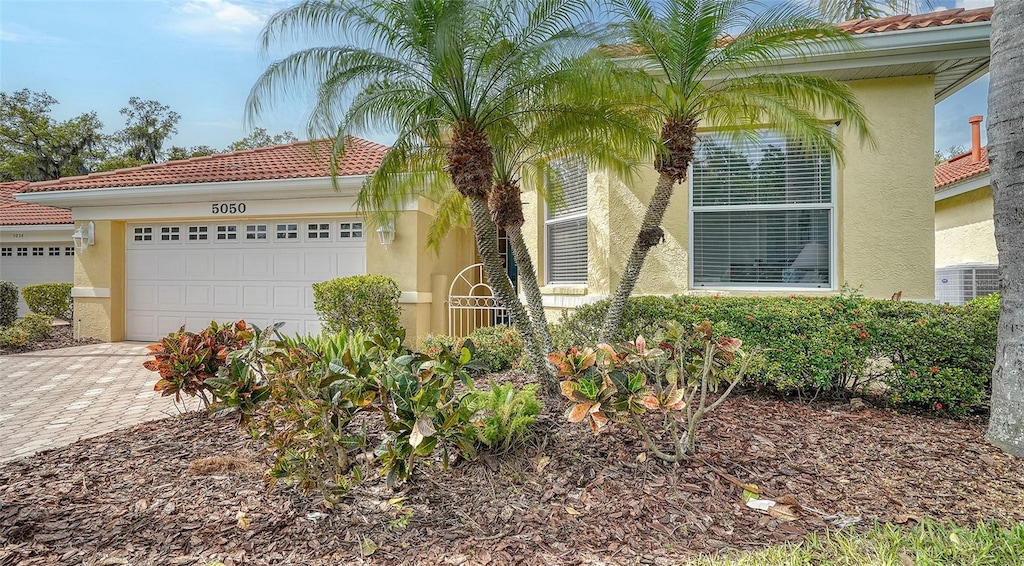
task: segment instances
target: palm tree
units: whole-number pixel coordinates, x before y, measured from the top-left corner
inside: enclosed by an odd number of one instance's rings
[[[388,187],[397,190],[410,179],[404,174],[418,171],[427,176],[443,167],[454,189],[467,200],[476,244],[488,279],[499,302],[508,309],[512,323],[521,332],[533,365],[548,386],[556,381],[546,366],[545,354],[503,268],[497,248],[496,229],[488,207],[495,157],[492,140],[511,115],[525,112],[508,101],[550,88],[573,62],[594,47],[594,37],[582,23],[589,9],[585,0],[358,0],[351,2],[309,0],[272,16],[262,34],[263,48],[297,39],[320,38],[327,44],[300,50],[272,63],[254,85],[247,104],[249,117],[257,116],[280,95],[296,87],[314,87],[317,101],[309,121],[310,133],[328,132],[336,138],[333,159],[342,157],[349,136],[388,127],[397,133],[397,140],[370,181],[376,194],[388,194]]]
[[[657,79],[650,82],[651,109],[661,120],[660,148],[654,166],[660,176],[603,324],[600,339],[606,342],[612,340],[620,324],[625,303],[634,288],[649,250],[663,240],[662,221],[676,184],[685,180],[698,137],[697,128],[702,125],[727,128],[737,137],[752,136],[751,129],[763,123],[808,146],[827,149],[838,154],[842,148],[821,116],[847,121],[863,140],[868,138],[867,121],[849,86],[827,78],[757,70],[782,65],[786,57],[801,58],[826,49],[848,46],[849,38],[833,25],[823,22],[803,8],[781,4],[755,14],[746,0],[610,0],[621,25],[622,39],[641,54],[634,60],[650,69]]]
[[[923,9],[934,9],[934,3],[929,0],[922,2],[918,0],[819,0],[819,10],[822,16],[829,21],[838,22],[860,19],[872,19],[892,15],[917,13]]]
[[[991,168],[995,231],[1001,284],[1001,302],[995,366],[993,371],[990,421],[987,438],[993,444],[1010,453],[1024,457],[1024,349],[1022,314],[1024,310],[1024,232],[1019,228],[1024,219],[1021,204],[1024,200],[1024,165],[1019,157],[1024,154],[1024,139],[1020,134],[1020,125],[1024,120],[1024,109],[1018,84],[1019,78],[1024,71],[1024,60],[1018,55],[1024,51],[1024,37],[1018,31],[1024,23],[1024,3],[1004,2],[996,5],[992,20],[992,48],[988,110],[989,160]]]

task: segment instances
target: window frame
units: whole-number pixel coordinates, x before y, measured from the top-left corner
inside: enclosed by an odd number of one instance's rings
[[[829,152],[830,174],[830,202],[824,203],[772,204],[736,205],[714,205],[694,206],[693,176],[694,162],[691,162],[687,177],[688,207],[688,272],[687,276],[688,286],[691,290],[724,291],[791,292],[830,292],[838,290],[838,282],[837,189],[838,169],[836,155]],[[697,284],[694,277],[695,267],[694,253],[695,237],[695,215],[704,212],[741,212],[792,211],[797,210],[827,210],[829,222],[829,278],[826,286],[801,286],[783,283],[778,285],[762,283],[730,283],[714,282],[706,284]],[[771,134],[778,134],[777,130],[762,127],[759,131]],[[832,128],[834,136],[836,128]]]
[[[546,199],[543,206],[544,218],[544,285],[560,287],[587,287],[589,280],[590,252],[589,247],[589,227],[588,216],[590,200],[589,169],[586,163],[580,163],[579,167],[583,170],[584,180],[584,196],[585,204],[582,211],[551,219],[552,210]],[[552,225],[567,224],[583,220],[585,235],[584,249],[586,254],[585,259],[586,270],[582,281],[566,281],[552,280],[552,258],[551,247],[552,243],[551,232]]]

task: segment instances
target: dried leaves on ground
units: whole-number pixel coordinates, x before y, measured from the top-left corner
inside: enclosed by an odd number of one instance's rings
[[[70,347],[75,346],[101,343],[101,341],[93,338],[88,338],[77,340],[74,337],[73,327],[69,324],[59,324],[54,326],[50,337],[42,340],[33,341],[22,347],[0,347],[0,355],[7,355],[32,351],[46,350]]]
[[[990,519],[1004,524],[1024,520],[1024,464],[985,444],[983,423],[897,414],[876,409],[851,410],[849,403],[805,405],[742,395],[731,400],[706,422],[698,459],[673,467],[646,456],[640,443],[622,428],[596,438],[585,428],[563,423],[560,402],[551,400],[532,444],[520,454],[459,463],[447,470],[421,468],[413,482],[394,492],[375,477],[364,482],[336,509],[325,509],[317,498],[280,487],[268,493],[262,474],[267,461],[230,419],[211,419],[197,413],[148,423],[0,466],[0,564],[355,564],[676,564],[694,555],[726,549],[750,549],[801,538],[809,532],[878,520],[908,525],[927,517],[967,524]],[[757,489],[756,497],[778,502],[765,512],[745,505],[742,486]]]

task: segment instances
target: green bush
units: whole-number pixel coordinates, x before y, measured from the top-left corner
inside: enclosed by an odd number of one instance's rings
[[[0,348],[19,348],[28,344],[29,340],[29,333],[24,328],[16,326],[10,326],[12,327],[0,328]]]
[[[43,340],[49,338],[52,334],[52,329],[53,317],[49,315],[36,313],[31,313],[19,319],[15,322],[15,327],[23,329],[28,335],[29,340]]]
[[[330,280],[313,284],[314,308],[327,330],[332,333],[343,333],[349,330],[392,335],[398,333],[401,328],[399,320],[400,310],[398,303],[401,293],[396,282],[389,277],[376,275],[360,275]]]
[[[72,303],[71,292],[73,283],[45,283],[43,284],[31,285],[23,287],[21,292],[29,309],[34,313],[38,313],[65,320],[72,320]]]
[[[748,381],[762,389],[785,394],[828,394],[839,396],[863,393],[864,388],[877,379],[887,384],[892,402],[956,411],[979,409],[987,395],[993,363],[999,309],[973,304],[961,307],[869,299],[846,293],[830,297],[637,297],[627,303],[623,325],[615,342],[631,340],[641,334],[650,336],[661,321],[675,321],[690,325],[705,319],[723,323],[729,334],[764,353],[750,365]],[[607,300],[568,312],[552,330],[556,349],[591,345],[606,312]],[[965,379],[963,384],[950,383],[955,375]],[[917,377],[908,382],[911,370]]]
[[[1000,293],[993,293],[972,300],[967,303],[967,306],[986,308],[994,309],[998,311],[1000,307]]]
[[[524,355],[524,345],[521,337],[516,330],[504,325],[496,325],[477,329],[464,339],[458,339],[445,335],[435,334],[429,335],[423,339],[423,351],[429,355],[435,355],[443,349],[455,353],[462,348],[463,341],[468,338],[473,344],[473,355],[474,365],[487,372],[496,372],[522,366]]]
[[[17,317],[18,307],[18,288],[14,283],[7,281],[0,280],[0,328],[9,327],[14,323]]]

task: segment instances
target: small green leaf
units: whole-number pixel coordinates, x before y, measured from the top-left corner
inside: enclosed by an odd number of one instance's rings
[[[460,354],[459,361],[460,364],[463,365],[467,364],[472,358],[472,354],[469,348],[463,347]]]

